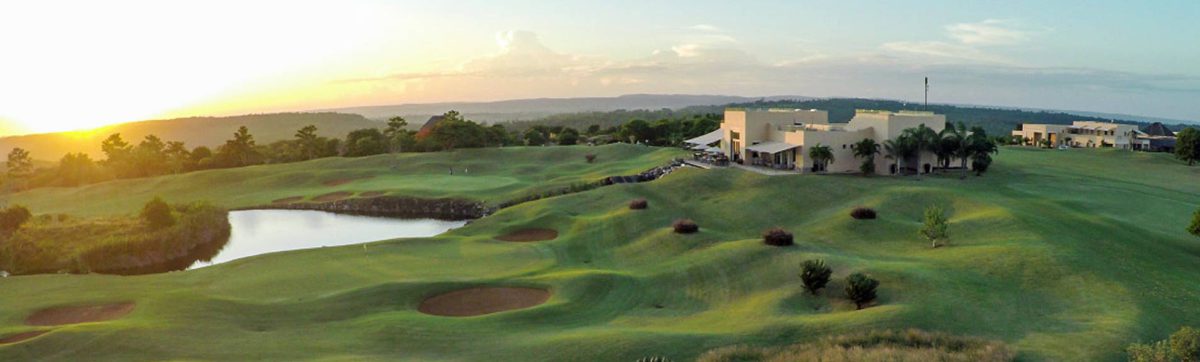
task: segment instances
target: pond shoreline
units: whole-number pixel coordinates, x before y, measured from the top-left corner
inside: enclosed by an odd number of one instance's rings
[[[304,210],[323,211],[341,214],[388,217],[397,218],[428,218],[455,221],[479,219],[496,211],[496,209],[479,202],[463,199],[444,198],[438,199],[431,199],[407,197],[379,196],[363,198],[353,198],[324,202],[299,202],[264,205],[234,209],[234,211],[253,210]]]

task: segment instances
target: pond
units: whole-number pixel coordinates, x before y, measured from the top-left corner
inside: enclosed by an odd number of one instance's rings
[[[406,219],[338,214],[321,211],[293,210],[248,210],[229,212],[231,231],[229,241],[210,262],[197,261],[188,269],[194,269],[255,255],[282,251],[363,243],[398,238],[434,236],[465,225],[467,221],[452,221],[432,219]]]

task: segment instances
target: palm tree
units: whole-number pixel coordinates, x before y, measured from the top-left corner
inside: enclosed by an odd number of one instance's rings
[[[893,165],[899,168],[898,162],[899,164],[899,150],[901,146],[894,140],[886,140],[882,145],[885,158],[895,161]]]
[[[822,171],[826,170],[828,163],[834,161],[834,157],[830,147],[818,144],[809,149],[809,157],[817,164],[821,165],[821,169]]]
[[[980,175],[985,171],[987,166],[991,163],[991,154],[998,153],[999,149],[995,142],[987,136],[985,130],[977,126],[971,129],[971,133],[968,144],[969,154],[974,161],[976,174]]]
[[[972,134],[967,131],[965,124],[960,122],[955,126],[948,127],[942,132],[948,134],[954,145],[952,150],[949,154],[953,157],[958,157],[961,163],[962,173],[961,178],[965,178],[967,171],[967,160],[971,154],[970,146],[975,140],[971,138]]]
[[[914,148],[913,152],[917,155],[918,162],[917,169],[918,167],[917,174],[920,175],[920,154],[924,151],[933,151],[932,147],[937,140],[937,133],[930,128],[926,127],[922,122],[918,127],[906,129],[902,132],[902,136],[907,135],[913,144]]]
[[[852,145],[854,157],[864,159],[860,170],[866,175],[873,173],[875,169],[874,157],[880,153],[880,145],[870,138],[864,138],[864,139]]]

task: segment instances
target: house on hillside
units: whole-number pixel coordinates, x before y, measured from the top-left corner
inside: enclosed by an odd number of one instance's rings
[[[440,122],[441,122],[446,118],[442,115],[435,115],[430,118],[418,131],[415,135],[415,139],[420,140],[426,138]]]
[[[822,172],[841,173],[858,172],[863,160],[854,156],[852,145],[864,139],[872,139],[881,145],[886,141],[895,139],[906,129],[924,125],[936,132],[942,131],[946,124],[946,117],[931,112],[859,110],[848,123],[829,123],[827,111],[795,109],[750,109],[728,108],[719,131],[689,141],[694,144],[702,142],[720,143],[715,150],[728,157],[730,161],[746,165],[782,170],[793,170],[805,173]],[[885,151],[881,149],[881,153],[875,156],[876,174],[888,175],[902,173],[900,167],[907,169],[906,173],[930,173],[937,163],[935,154],[928,152],[921,152],[903,160],[892,160],[885,158]],[[834,158],[828,165],[817,164],[809,156],[809,149],[818,145],[829,146]]]
[[[1135,145],[1135,149],[1150,152],[1174,152],[1176,143],[1176,138],[1175,133],[1159,122],[1154,122],[1144,131],[1139,131],[1137,138],[1140,142]]]
[[[1159,123],[1156,128],[1153,124],[1147,132],[1140,131],[1136,125],[1107,122],[1085,121],[1076,121],[1069,125],[1043,124],[1022,124],[1019,129],[1013,131],[1012,135],[1026,145],[1048,147],[1058,147],[1063,146],[1081,148],[1114,148],[1130,150],[1159,151],[1174,147],[1174,137],[1172,133]]]

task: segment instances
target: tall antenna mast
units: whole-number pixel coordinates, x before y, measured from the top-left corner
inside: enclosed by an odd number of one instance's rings
[[[925,85],[925,89],[924,110],[928,111],[927,110],[928,106],[928,100],[929,82],[928,77],[924,77]]]

